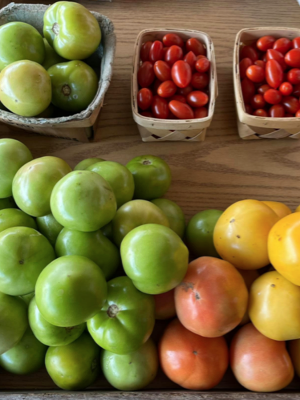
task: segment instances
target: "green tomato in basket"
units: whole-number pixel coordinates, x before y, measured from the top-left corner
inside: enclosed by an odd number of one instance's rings
[[[76,340],[70,344],[63,346],[59,346],[49,347],[48,352],[47,350],[45,361],[47,372],[57,386],[65,390],[81,390],[91,385],[98,377],[100,373],[100,349],[87,332],[85,332]]]
[[[72,171],[70,166],[65,161],[60,158],[51,156],[44,156],[46,157],[37,158],[26,164],[18,171],[13,180],[13,196],[19,208],[28,214],[35,217],[39,217],[47,215],[51,213],[50,204],[50,199],[52,191],[56,183],[67,174]]]
[[[45,48],[42,36],[40,34],[33,26],[23,22],[16,21],[14,22],[10,22],[0,26],[0,72],[7,66],[17,61],[28,60],[41,64],[43,63],[45,56]]]
[[[171,183],[171,172],[167,163],[159,157],[148,155],[144,156],[140,156],[133,159],[126,165],[133,175],[135,184],[134,198],[150,200],[162,197],[168,189]]]
[[[45,58],[43,63],[42,66],[47,70],[54,65],[60,63],[66,62],[67,60],[62,57],[58,55],[48,42],[47,39],[44,38],[45,54]]]
[[[65,227],[85,232],[93,232],[98,230],[111,221],[115,215],[117,206],[115,196],[111,187],[100,175],[90,171],[73,171],[58,182],[54,188],[51,197],[51,206],[52,214],[59,223]]]
[[[33,292],[28,294],[20,296],[19,296],[25,303],[27,306],[28,307],[31,301],[35,295],[35,293]]]
[[[38,231],[44,235],[54,247],[57,238],[63,227],[63,226],[56,221],[52,214],[49,214],[42,217],[37,217],[36,220]]]
[[[183,238],[186,224],[185,223],[185,216],[182,210],[176,203],[172,201],[167,199],[160,198],[158,199],[152,200],[152,203],[159,207],[164,213],[167,217],[169,222],[169,226],[173,231],[177,233],[180,238]]]
[[[104,376],[112,386],[119,390],[128,391],[138,390],[142,389],[152,382],[156,376],[159,364],[157,350],[153,341],[150,339],[136,350],[127,354],[123,355],[116,354],[106,350],[103,350],[101,354],[101,363]]]
[[[98,345],[106,350],[119,354],[126,354],[137,349],[148,340],[153,330],[155,323],[155,305],[153,296],[143,293],[136,289],[131,280],[125,276],[121,276],[114,279],[108,282],[108,291],[107,300],[102,309],[98,314],[88,321],[87,326],[90,333],[93,338]]]
[[[118,210],[115,217],[112,222],[112,227],[114,242],[119,246],[126,235],[135,228],[142,225],[149,224],[158,224],[163,225],[169,227],[168,217],[155,205],[149,201],[141,200],[133,200],[121,206]]]
[[[126,167],[119,163],[110,161],[102,161],[88,167],[87,170],[92,171],[97,173],[105,179],[111,186],[114,192],[116,198],[117,204],[117,208],[121,207],[125,203],[132,200],[134,192],[134,180],[132,175],[130,171]]]
[[[100,230],[93,232],[82,232],[75,230],[64,228],[58,236],[56,243],[55,250],[58,257],[69,255],[77,255],[86,257],[95,262],[101,269],[106,279],[111,278],[120,265],[120,258],[119,251],[115,245],[110,240],[106,238]]]
[[[74,170],[85,170],[92,165],[99,162],[105,161],[104,159],[98,158],[87,158],[89,159],[85,159],[78,163],[74,168]]]
[[[114,241],[113,236],[112,221],[106,225],[105,226],[101,228],[101,230],[104,236],[110,240],[110,241]]]
[[[58,327],[53,325],[46,321],[40,312],[36,304],[35,297],[30,302],[28,311],[29,323],[32,330],[36,338],[42,343],[47,346],[60,346],[67,345],[71,343],[77,339],[82,334],[86,327],[85,323],[76,326],[70,327]]]
[[[44,25],[43,30],[44,36],[60,56],[70,60],[80,60],[88,57],[95,52],[101,41],[101,31],[98,22],[91,12],[82,5],[78,3],[66,1],[61,1],[55,3],[47,9],[44,15]]]
[[[16,345],[20,341],[26,330],[28,326],[27,307],[25,303],[21,298],[17,297],[10,296],[0,292],[0,355],[4,353]]]
[[[16,173],[23,165],[32,160],[32,155],[29,149],[22,143],[16,140],[12,139],[0,139],[0,199],[5,199],[10,196],[12,196],[12,185],[13,179]]]
[[[1,199],[0,200],[0,210],[15,208],[16,208],[16,205],[14,201],[13,197],[9,197]]]
[[[13,296],[17,296],[32,293],[35,289],[36,282],[41,272],[49,263],[55,259],[55,254],[53,249],[48,240],[42,235],[34,229],[26,227],[12,227],[0,233],[0,291]]]
[[[133,282],[137,289],[145,293],[152,294],[157,294],[164,293],[174,288],[181,282],[185,275],[188,267],[188,258],[189,256],[187,248],[177,234],[169,228],[165,226],[154,224],[146,224],[136,228],[126,235],[121,244],[121,256],[124,269],[127,275]]]
[[[5,209],[0,211],[0,232],[4,231],[6,229],[20,226],[27,227],[35,229],[37,228],[36,223],[33,218],[23,212],[23,211],[13,208],[9,209]]]
[[[29,374],[35,372],[44,366],[47,347],[38,340],[34,335],[29,326],[25,333],[19,342],[12,348],[0,356],[0,366],[9,372],[14,374],[23,375]]]
[[[34,117],[41,113],[50,105],[52,96],[51,81],[50,77],[46,70],[39,64],[32,61],[24,60],[12,63],[2,70],[0,74],[0,85],[1,101],[7,109],[18,115],[26,117]]]

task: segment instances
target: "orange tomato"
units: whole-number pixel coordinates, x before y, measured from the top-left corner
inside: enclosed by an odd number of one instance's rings
[[[300,285],[300,245],[299,247],[300,239],[300,213],[293,213],[283,218],[274,225],[269,234],[268,243],[268,248],[270,260],[276,270],[287,279],[296,285]]]
[[[174,289],[167,292],[161,294],[155,295],[154,294],[155,306],[155,319],[163,320],[166,319],[172,318],[176,316],[175,304],[174,295]]]
[[[181,322],[188,330],[205,337],[218,337],[223,335],[235,328],[242,320],[247,308],[248,298],[248,292],[244,280],[241,275],[234,266],[227,262],[213,257],[200,257],[189,264],[187,273],[183,281],[175,290],[175,304],[177,316]]]
[[[300,212],[300,204],[295,210],[295,212]]]
[[[291,209],[283,203],[274,201],[263,201],[263,203],[270,207],[278,216],[280,218],[282,218],[292,213]]]
[[[176,319],[169,324],[164,333],[159,344],[159,351],[160,363],[163,371],[170,380],[187,389],[194,390],[207,390],[212,388],[220,382],[228,366],[228,350],[226,342],[223,337],[213,338],[205,338],[195,334],[184,328],[179,321]]]
[[[280,390],[287,386],[292,380],[294,376],[294,371],[291,359],[286,349],[285,342],[281,342],[270,339],[264,336],[250,323],[241,328],[234,337],[230,349],[230,362],[231,368],[235,376],[239,383],[249,390],[260,392],[271,392]]]
[[[298,339],[289,342],[289,350],[294,367],[297,374],[300,378],[300,339]]]
[[[216,224],[214,232],[214,245],[219,255],[225,260],[230,262],[237,268],[246,270],[259,269],[269,264],[269,259],[267,245],[268,235],[271,228],[279,219],[276,213],[269,207],[261,201],[253,200],[242,200],[228,207],[220,217]]]
[[[239,271],[243,278],[247,288],[249,292],[251,287],[251,286],[254,281],[259,277],[259,272],[258,274],[257,270],[239,270]],[[243,325],[249,322],[250,320],[248,312],[248,309],[247,309],[241,322],[240,321],[240,325]]]

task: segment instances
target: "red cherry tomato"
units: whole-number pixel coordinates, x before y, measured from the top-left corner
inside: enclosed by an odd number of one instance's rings
[[[251,59],[249,58],[244,58],[240,61],[239,66],[240,76],[242,80],[246,75],[246,71],[253,63]]]
[[[174,63],[171,70],[171,75],[174,82],[179,88],[184,88],[190,84],[192,76],[192,71],[190,65],[186,62],[182,60],[179,60]]]
[[[164,51],[163,50],[163,46],[162,42],[157,40],[158,41],[154,41],[150,49],[149,54],[149,61],[153,62],[154,63],[159,60],[162,60]]]
[[[187,99],[188,104],[193,107],[201,107],[207,104],[208,102],[208,95],[205,93],[201,91],[193,91],[188,94],[186,99]]]
[[[149,111],[144,111],[139,114],[145,117],[152,118],[153,118],[153,114]]]
[[[162,40],[164,45],[167,47],[169,47],[173,45],[178,45],[176,46],[182,47],[184,46],[184,42],[183,40],[178,34],[174,33],[169,33],[165,35]]]
[[[154,118],[163,119],[167,119],[169,114],[168,101],[163,98],[162,98],[159,96],[155,95],[153,98],[152,105],[152,110],[153,116]]]
[[[163,61],[165,59],[165,55],[167,51],[169,48],[170,47],[164,47],[163,50]]]
[[[153,90],[152,91],[155,96],[157,94],[157,90],[160,85],[161,85],[162,81],[161,81],[157,79],[156,79],[153,85],[152,86]]]
[[[268,103],[274,105],[274,104],[278,104],[280,103],[282,99],[282,95],[280,91],[275,89],[270,89],[264,93],[264,100]]]
[[[187,40],[186,45],[186,52],[193,51],[196,56],[201,55],[206,55],[206,50],[203,45],[198,39],[194,38],[191,38]]]
[[[171,68],[168,63],[164,62],[166,61],[158,60],[160,61],[156,61],[153,67],[154,68],[154,72],[156,76],[159,80],[163,82],[171,79]]]
[[[285,57],[285,61],[287,65],[291,67],[296,68],[300,67],[300,48],[295,48],[286,53]]]
[[[293,48],[300,48],[300,37],[295,37],[297,38],[294,38],[292,42],[293,46]]]
[[[186,104],[187,103],[186,98],[182,95],[181,95],[176,94],[172,96],[168,99],[169,101],[176,100]]]
[[[263,95],[261,94],[255,94],[251,100],[251,106],[255,109],[260,109],[264,108],[265,104],[265,100]]]
[[[299,84],[300,84],[300,69],[298,68],[292,68],[292,69],[288,71],[287,78],[290,83],[294,85]]]
[[[146,88],[142,88],[138,93],[137,98],[138,106],[143,110],[147,110],[151,106],[153,98],[153,95],[150,89]]]
[[[206,58],[203,57],[203,58],[198,59],[196,62],[195,67],[198,72],[207,72],[209,70],[210,66],[210,61]]]
[[[195,108],[194,111],[194,117],[197,118],[204,118],[208,116],[208,110],[207,108],[203,106],[204,107]]]
[[[196,61],[197,61],[196,55],[191,51],[189,52],[184,56],[183,60],[188,63],[191,67],[193,69],[194,69]]]
[[[278,51],[283,54],[283,55],[293,47],[292,41],[287,38],[280,38],[276,40],[273,46],[273,49]]]
[[[272,48],[276,40],[273,36],[267,35],[268,36],[264,36],[258,39],[256,43],[257,48],[261,51],[267,51],[267,50]]]
[[[300,117],[300,110],[298,110],[295,115],[295,117]]]
[[[274,59],[274,60],[278,61],[278,62],[281,66],[283,70],[283,72],[286,68],[287,67],[285,61],[283,54],[278,51],[273,49],[269,49],[267,52],[267,61]]]
[[[246,71],[246,75],[252,82],[256,82],[257,83],[262,82],[265,78],[265,72],[263,68],[259,66],[255,65],[251,65]]]
[[[140,58],[142,62],[147,61],[149,61],[149,55],[150,49],[152,45],[153,42],[151,41],[149,41],[145,43],[141,46],[140,54]]]
[[[181,95],[185,97],[191,92],[193,91],[193,87],[189,84],[188,86],[184,88],[180,88],[177,90],[177,94]]]
[[[287,96],[291,94],[292,94],[293,90],[293,87],[291,83],[289,82],[284,82],[280,85],[279,90],[280,91],[282,95]]]
[[[258,109],[254,111],[253,114],[253,115],[261,117],[267,117],[268,115],[267,111],[263,109]]]
[[[245,109],[246,113],[251,114],[253,113],[253,109],[252,108],[249,104],[245,104]]]
[[[259,59],[259,55],[257,50],[254,47],[250,46],[247,45],[242,48],[240,53],[240,57],[241,61],[243,58],[250,58],[252,61],[253,62]]]
[[[285,110],[283,105],[281,104],[276,104],[278,105],[274,105],[269,109],[269,113],[270,117],[275,118],[281,118],[285,116]]]
[[[250,103],[253,96],[254,96],[255,92],[255,87],[252,81],[246,77],[242,80],[241,85],[244,101],[246,103]]]
[[[183,57],[183,52],[182,48],[176,45],[172,45],[174,46],[169,47],[165,54],[165,56],[164,60],[171,66],[177,61],[182,59]]]
[[[199,89],[203,89],[207,87],[209,83],[209,78],[207,74],[205,73],[204,73],[197,72],[192,75],[191,84],[194,88]]]
[[[264,95],[265,92],[271,88],[269,85],[265,84],[261,86],[257,89],[257,91],[258,93]]]
[[[283,117],[288,118],[292,118],[295,116],[293,114],[285,113],[285,116]],[[297,112],[295,115],[296,116],[299,111],[300,111],[300,110],[298,111]]]
[[[264,52],[261,58],[261,60],[265,62],[266,64],[267,60],[267,54],[265,53]]]
[[[162,84],[158,87],[157,92],[158,95],[164,98],[167,98],[172,96],[176,93],[177,89],[177,87],[173,81],[172,80],[168,80],[161,83]]]
[[[294,86],[293,89],[293,95],[296,97],[300,97],[300,84],[298,84]]]
[[[190,119],[194,118],[194,113],[191,107],[187,104],[185,104],[179,101],[173,100],[169,102],[169,108],[170,110],[177,118],[182,119]]]
[[[138,73],[137,78],[138,76],[138,81],[139,85],[143,88],[145,87],[149,87],[151,85],[155,78],[155,76],[152,63],[148,61],[145,61],[140,67]]]
[[[282,105],[284,106],[285,112],[289,113],[294,114],[299,110],[300,106],[298,99],[292,96],[284,96],[282,100]]]
[[[256,60],[254,63],[254,65],[260,66],[261,68],[265,69],[266,63],[262,60]]]
[[[266,62],[266,78],[267,82],[272,88],[277,89],[279,86],[283,81],[283,72],[282,68],[278,62],[279,61],[277,61],[273,59]]]

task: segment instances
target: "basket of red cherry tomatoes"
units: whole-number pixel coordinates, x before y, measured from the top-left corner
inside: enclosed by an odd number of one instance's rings
[[[217,93],[217,83],[214,47],[211,39],[206,33],[192,30],[154,29],[141,31],[136,40],[133,63],[132,84],[132,107],[133,117],[137,125],[143,141],[201,141],[205,139],[206,130],[212,121]]]
[[[240,137],[244,139],[275,138],[300,138],[300,30],[291,28],[253,28],[241,30],[236,36],[234,55],[234,83],[235,95],[238,117],[238,128]]]

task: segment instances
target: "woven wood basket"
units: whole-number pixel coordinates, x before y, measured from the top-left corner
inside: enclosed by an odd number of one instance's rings
[[[141,137],[144,142],[177,141],[201,141],[205,140],[206,130],[209,126],[212,120],[218,91],[217,86],[217,81],[215,55],[213,43],[209,35],[203,32],[192,30],[162,29],[147,29],[140,32],[136,40],[133,59],[132,84],[132,91],[131,93],[133,117],[138,126]],[[209,85],[210,99],[208,109],[208,114],[207,118],[186,120],[165,120],[145,117],[139,114],[137,103],[138,84],[137,79],[137,73],[141,64],[140,59],[140,49],[142,44],[147,41],[161,40],[166,33],[176,33],[185,40],[191,37],[195,37],[205,44],[207,51],[207,56],[211,63],[210,74],[210,81]]]
[[[241,88],[239,68],[239,54],[242,44],[251,44],[260,37],[267,35],[271,35],[277,38],[284,37],[291,39],[300,36],[300,29],[292,28],[259,27],[259,28],[242,29],[236,36],[234,51],[233,70],[233,76],[235,96],[236,105],[238,117],[237,120],[238,130],[239,134],[242,139],[281,139],[285,138],[300,139],[300,118],[293,117],[289,118],[281,118],[259,117],[246,113]]]

